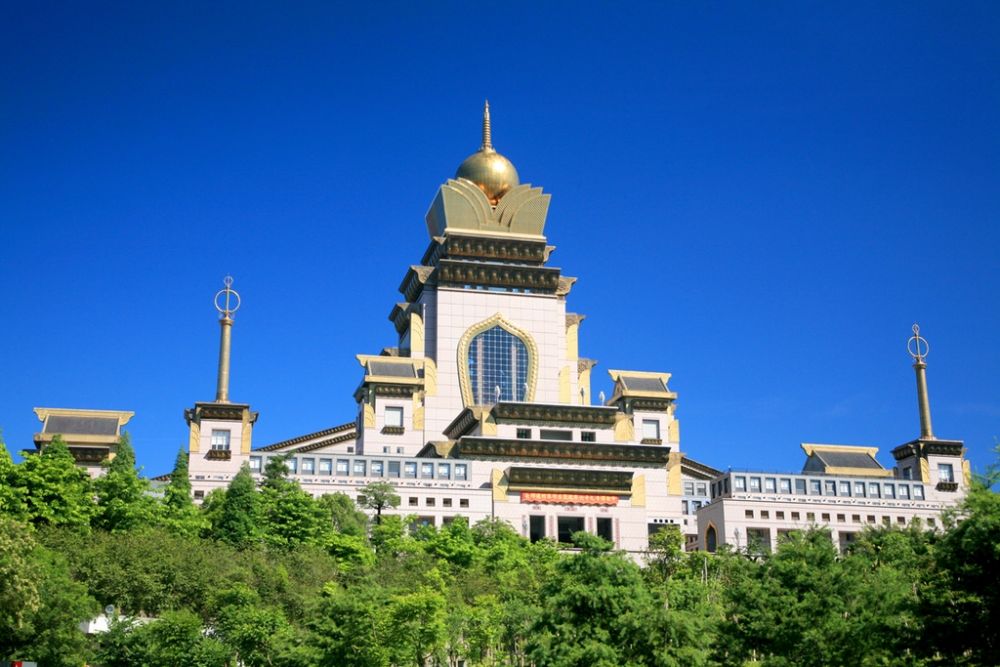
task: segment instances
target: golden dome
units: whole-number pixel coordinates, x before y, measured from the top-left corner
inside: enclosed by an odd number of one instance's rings
[[[519,184],[519,177],[513,164],[505,157],[497,152],[492,145],[488,100],[484,107],[483,130],[483,142],[480,150],[465,159],[458,168],[455,177],[468,180],[480,188],[494,206],[511,189]]]

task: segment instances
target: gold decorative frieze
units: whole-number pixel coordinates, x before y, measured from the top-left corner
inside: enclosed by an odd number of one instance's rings
[[[541,404],[514,402],[501,402],[494,405],[491,410],[498,422],[527,422],[545,424],[574,425],[582,427],[610,427],[615,424],[618,413],[614,408],[598,406],[588,406],[557,404]]]
[[[206,452],[205,458],[208,460],[227,461],[232,459],[232,454],[230,450],[211,449]]]
[[[600,470],[521,467],[511,467],[507,472],[510,490],[546,488],[551,489],[576,489],[599,490],[623,494],[630,494],[633,486],[633,473],[629,472]]]
[[[479,259],[494,261],[509,261],[521,263],[543,263],[547,257],[547,247],[544,241],[507,237],[464,236],[455,234],[448,234],[438,254],[433,258],[437,260],[446,257]]]
[[[589,461],[623,465],[645,465],[662,466],[666,464],[670,449],[666,447],[649,447],[638,445],[614,445],[608,444],[526,440],[513,440],[465,436],[457,442],[454,449],[456,458],[515,459],[540,459]]]
[[[554,292],[559,285],[559,269],[555,268],[493,263],[484,263],[467,261],[442,259],[436,270],[438,284],[467,285],[527,289],[538,291]]]

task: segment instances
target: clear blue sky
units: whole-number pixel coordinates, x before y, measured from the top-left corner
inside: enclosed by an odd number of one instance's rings
[[[183,408],[213,398],[218,329],[211,299],[226,272],[234,275],[244,303],[236,319],[231,397],[261,411],[254,443],[261,445],[354,419],[359,353],[374,353],[396,341],[388,316],[407,265],[418,262],[428,242],[423,216],[438,187],[478,145],[482,98],[492,101],[495,144],[529,181],[553,193],[547,231],[558,267],[579,278],[569,308],[585,315],[581,353],[600,360],[594,392],[609,389],[606,368],[672,371],[685,452],[711,465],[797,470],[803,441],[878,445],[887,466],[891,448],[918,435],[914,378],[904,343],[915,320],[931,343],[928,372],[936,433],[965,440],[975,467],[987,464],[1000,429],[1000,235],[996,211],[1000,210],[1000,4],[994,2],[776,3],[673,2],[620,7],[610,3],[316,3],[4,3],[0,10],[0,423],[11,451],[31,447],[35,405],[135,410],[129,430],[148,474],[165,473],[186,437]]]

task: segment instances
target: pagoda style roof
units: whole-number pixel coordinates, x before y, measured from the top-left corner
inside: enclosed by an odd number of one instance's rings
[[[121,428],[134,416],[134,412],[128,411],[51,408],[38,407],[33,410],[43,425],[41,431],[34,436],[35,447],[40,447],[58,435],[70,446],[104,446],[101,450],[101,457],[108,455],[106,446],[115,444],[121,435]]]
[[[802,447],[808,457],[803,468],[803,473],[815,473],[883,477],[891,476],[892,472],[879,464],[875,457],[878,451],[877,447],[842,445],[831,445],[803,443]]]

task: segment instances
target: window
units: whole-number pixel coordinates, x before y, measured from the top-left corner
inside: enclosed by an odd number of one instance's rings
[[[845,481],[841,481],[839,484],[839,494],[842,496],[851,496],[851,486],[850,482]]]
[[[825,484],[825,491],[826,495],[830,495],[833,496],[837,495],[836,486],[836,482],[827,480]]]
[[[898,516],[897,519],[897,523],[900,525],[905,525],[905,517],[902,516]]]
[[[901,499],[909,499],[910,495],[909,486],[905,485],[898,485],[898,497]]]
[[[200,500],[204,498],[204,491],[202,490],[195,490],[194,493],[194,497],[196,500]]]
[[[776,490],[776,478],[765,478],[764,483],[764,490],[769,493],[774,493]]]
[[[529,538],[532,543],[534,543],[546,537],[545,520],[545,516],[533,515],[529,517]]]
[[[439,478],[446,479],[450,479],[451,468],[451,464],[447,463],[439,463],[437,469],[437,474]]]
[[[328,459],[320,459],[319,464],[319,473],[325,475],[330,475],[332,471],[332,460],[327,458]]]
[[[500,401],[525,401],[526,395],[528,372],[528,351],[524,342],[515,335],[498,325],[491,328],[475,336],[469,344],[467,360],[473,403],[477,405],[491,404],[496,401],[498,392]]]
[[[927,522],[930,527],[935,527],[936,523],[935,518],[931,517],[927,517]]]
[[[801,517],[800,513],[794,510],[791,514],[791,519],[794,521],[799,521]]]
[[[355,460],[353,463],[353,474],[359,476],[366,476],[367,461],[363,460]]]
[[[918,485],[913,485],[913,498],[917,500],[921,500],[924,498],[923,487]]]
[[[905,480],[912,480],[912,468],[908,466],[902,469],[902,478]]]
[[[387,446],[383,446],[382,450],[384,454],[385,453],[390,453],[391,451],[391,447]]]
[[[806,494],[806,480],[802,479],[795,479],[795,493],[801,495]]]
[[[347,453],[354,453],[355,448],[353,447],[355,446],[348,446],[346,449]]]
[[[895,498],[895,486],[892,484],[884,484],[884,498],[891,499]]]
[[[346,459],[338,459],[336,462],[336,474],[339,476],[345,476],[349,474],[349,461]]]
[[[642,422],[642,435],[643,439],[660,439],[660,427],[659,420],[654,420],[644,419]]]
[[[260,471],[261,467],[261,456],[251,456],[250,458],[249,465],[250,469],[255,472]]]
[[[382,477],[384,473],[384,461],[371,461],[371,475],[374,477]]]
[[[286,463],[288,467],[291,474],[296,474],[298,471],[298,458],[289,458]]]
[[[832,516],[828,513],[822,513],[821,516],[823,522],[825,522],[829,523],[830,521],[830,516]]]
[[[696,486],[696,495],[701,496],[707,496],[707,485],[704,483],[698,483]]]
[[[722,480],[724,490],[723,492],[727,494],[731,493],[730,492],[730,479],[727,477]]]
[[[417,478],[417,462],[405,462],[404,465],[403,474],[404,478]]]
[[[734,477],[734,487],[736,491],[740,492],[746,490],[746,477]]]
[[[461,498],[459,501],[459,507],[462,508],[468,508],[469,506],[469,500],[466,498]]]
[[[757,477],[750,477],[750,492],[761,492],[761,478]]]
[[[516,437],[519,439],[531,439],[532,435],[532,432],[530,428],[518,428],[516,431]]]
[[[755,555],[760,555],[770,552],[771,543],[770,536],[770,530],[765,528],[747,528],[747,544],[748,552]]]
[[[592,431],[581,431],[581,442],[596,442],[596,433]]]
[[[861,515],[857,514],[853,514],[852,517],[852,522],[855,523],[861,523]]]
[[[854,482],[854,495],[857,497],[864,497],[865,493],[865,486],[864,482]]]
[[[717,537],[716,530],[713,526],[709,526],[706,532],[706,550],[709,552],[715,552],[717,549]]]
[[[938,466],[938,472],[939,482],[943,482],[947,483],[954,482],[954,473],[952,464],[939,463]],[[213,438],[215,432],[213,430]]]
[[[430,462],[431,463],[421,463],[421,478],[428,479],[434,477],[434,463]]]
[[[876,519],[875,515],[867,515],[866,519],[869,524],[873,524],[876,523]]]
[[[425,505],[428,507],[433,507],[436,505],[436,501],[434,497],[429,497],[425,499]]]
[[[596,521],[597,536],[610,542],[614,541],[613,537],[612,520],[610,517],[598,517]]]
[[[315,460],[311,458],[302,458],[302,474],[313,474],[315,471]]]
[[[770,517],[769,511],[765,510],[762,510],[760,514],[761,519],[769,519]]]
[[[784,520],[785,518],[785,513],[782,511],[776,511],[776,517],[775,515],[776,520]]]
[[[811,512],[807,512],[806,517],[808,522],[815,522],[815,513]]]
[[[786,494],[791,493],[791,480],[787,478],[782,478],[779,482],[779,491]]]
[[[584,529],[584,518],[575,516],[561,516],[557,518],[558,540],[560,543],[571,544],[572,540],[571,538],[573,533],[583,531]]]
[[[683,482],[683,489],[684,495],[690,496],[694,495],[694,482]]]
[[[390,427],[399,428],[403,428],[403,407],[387,406],[385,409],[385,426]]]
[[[418,498],[416,497],[409,497],[408,500],[408,505],[414,507],[418,505]]]
[[[396,454],[403,454],[404,452],[404,448],[402,447],[396,447]]]
[[[572,431],[551,429],[540,429],[540,439],[547,440],[572,441]]]
[[[821,495],[822,491],[821,482],[818,480],[810,480],[810,494],[817,495]]]
[[[221,430],[213,429],[211,433],[211,450],[230,450],[230,430]]]
[[[749,510],[745,510],[745,518],[750,518],[750,519],[754,518],[754,511],[751,509],[747,509]]]
[[[880,485],[877,483],[869,483],[868,490],[868,498],[881,498],[880,489]]]
[[[454,471],[455,479],[463,481],[467,479],[467,464],[455,464]]]
[[[399,478],[400,476],[400,461],[388,461],[388,477]]]
[[[887,516],[882,516],[882,521],[883,525],[888,526],[892,525],[891,524],[891,517]]]
[[[689,503],[687,500],[683,500],[682,503],[682,513],[686,515],[692,513],[690,510]]]
[[[837,521],[841,523],[847,522],[846,521],[846,515],[844,514],[837,514]]]
[[[442,506],[448,508],[452,507],[452,499],[450,498],[443,498],[442,501]]]

